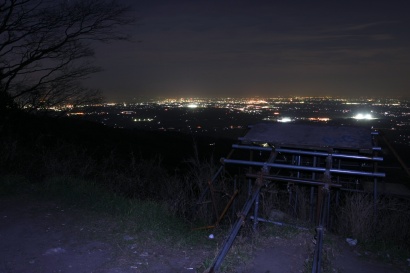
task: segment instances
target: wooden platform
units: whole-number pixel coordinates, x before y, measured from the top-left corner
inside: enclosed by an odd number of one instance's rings
[[[335,126],[313,125],[282,123],[260,123],[251,126],[247,134],[239,140],[245,143],[267,143],[276,147],[290,147],[325,150],[330,148],[341,149],[356,150],[365,153],[372,153],[373,146],[371,132],[370,128],[347,126]]]

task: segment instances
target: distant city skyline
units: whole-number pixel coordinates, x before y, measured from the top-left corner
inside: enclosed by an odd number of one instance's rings
[[[385,103],[391,102],[392,103],[397,103],[408,104],[410,101],[410,95],[404,94],[406,95],[394,96],[358,96],[296,96],[231,96],[178,96],[174,95],[152,96],[139,95],[121,100],[122,99],[107,99],[101,104],[107,104],[111,105],[120,104],[149,103],[155,102],[160,104],[168,102],[173,102],[177,103],[186,102],[184,103],[193,102],[221,101],[219,102],[228,101],[236,102],[240,101],[252,104],[258,102],[263,103],[267,103],[272,100],[293,101],[302,100],[322,100],[343,101],[347,103],[353,103],[358,102],[368,103],[372,102],[376,103],[379,101]]]
[[[137,129],[174,132],[236,138],[241,136],[248,125],[264,122],[299,123],[320,123],[332,126],[362,126],[382,131],[390,136],[395,144],[403,144],[410,147],[410,99],[353,99],[331,98],[303,97],[281,98],[243,98],[239,99],[231,98],[189,98],[148,100],[130,103],[106,103],[91,106],[87,105],[66,109],[68,116],[82,117],[115,128]]]
[[[338,2],[312,1],[152,1],[133,3],[135,16],[140,17],[139,24],[128,29],[133,37],[133,43],[121,42],[97,45],[95,62],[103,68],[103,72],[93,75],[87,82],[87,86],[101,89],[107,101],[128,101],[140,96],[155,97],[213,97],[217,96],[246,97],[259,96],[264,97],[287,96],[393,97],[408,96],[410,88],[410,18],[407,13],[410,7],[409,1],[342,1]]]

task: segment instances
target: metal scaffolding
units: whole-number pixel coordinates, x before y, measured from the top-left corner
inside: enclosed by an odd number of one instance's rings
[[[221,167],[210,183],[210,189],[202,195],[198,203],[202,202],[206,194],[212,190],[212,185],[216,184],[220,175],[233,166],[235,171],[242,171],[248,182],[248,191],[246,201],[241,212],[224,244],[208,272],[217,272],[223,260],[233,243],[242,225],[253,206],[253,215],[251,218],[255,230],[259,221],[276,223],[259,217],[259,198],[261,190],[272,184],[286,184],[289,191],[289,203],[297,202],[296,193],[291,190],[291,185],[302,185],[310,188],[310,220],[316,224],[316,247],[312,267],[312,273],[319,273],[321,269],[321,259],[324,231],[329,220],[330,202],[333,191],[338,197],[340,191],[363,191],[363,181],[373,182],[374,213],[377,218],[377,180],[386,176],[377,170],[377,163],[384,159],[378,155],[381,149],[377,146],[376,139],[377,133],[368,128],[347,126],[331,126],[296,124],[270,123],[261,123],[249,127],[248,131],[243,137],[239,138],[239,143],[232,145],[232,150],[228,157],[221,159]],[[233,184],[235,193],[221,214],[216,216],[218,220],[215,226],[221,221],[227,210],[234,203],[233,200],[238,192],[236,179]]]

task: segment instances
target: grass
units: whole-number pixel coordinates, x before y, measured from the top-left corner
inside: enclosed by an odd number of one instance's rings
[[[365,250],[374,253],[384,253],[391,257],[403,258],[402,255],[410,256],[410,238],[408,228],[410,221],[409,209],[410,204],[407,200],[394,197],[384,197],[379,199],[377,203],[378,209],[377,218],[374,217],[373,200],[370,196],[359,194],[350,194],[345,197],[344,203],[341,207],[338,222],[338,228],[336,231],[343,236],[358,239],[359,246]]]
[[[410,252],[409,248],[398,245],[394,242],[388,242],[379,240],[377,241],[370,241],[359,244],[359,249],[366,254],[371,257],[388,263],[398,264],[402,263],[407,260],[410,256]]]
[[[96,182],[68,177],[60,176],[50,177],[42,183],[31,183],[22,176],[14,175],[0,176],[0,197],[10,197],[29,194],[41,200],[50,200],[60,202],[71,208],[78,209],[96,217],[100,215],[108,215],[110,219],[114,219],[115,229],[112,234],[113,238],[120,242],[119,248],[127,247],[126,243],[122,238],[126,233],[138,240],[143,245],[150,241],[158,242],[162,245],[178,248],[183,247],[200,247],[209,250],[209,255],[204,260],[197,272],[202,272],[211,265],[219,251],[230,229],[229,226],[222,225],[215,230],[192,230],[190,224],[183,219],[176,216],[168,210],[166,204],[152,200],[143,200],[127,198],[106,190]],[[296,228],[288,226],[282,226],[260,223],[258,233],[254,233],[250,224],[244,225],[231,249],[221,265],[220,272],[234,272],[239,265],[245,265],[259,246],[273,237],[285,239],[291,239],[298,236],[301,231]],[[391,262],[395,259],[402,259],[409,256],[409,250],[393,243],[389,244],[385,241],[360,241],[359,247],[370,251],[386,261]],[[324,272],[330,272],[330,263],[334,242],[326,234],[323,249]],[[308,260],[305,268],[306,272],[310,272],[311,260]],[[214,240],[207,239],[210,232],[216,236]]]
[[[204,261],[198,272],[205,269],[211,265],[229,229],[220,227],[212,230],[193,230],[188,223],[168,211],[165,205],[157,201],[147,200],[129,199],[106,190],[94,182],[67,177],[58,176],[47,179],[42,183],[31,184],[21,176],[0,176],[0,191],[1,197],[10,198],[20,195],[29,195],[39,200],[54,201],[72,209],[77,209],[94,219],[103,216],[112,217],[115,227],[111,229],[110,236],[119,242],[117,247],[122,248],[127,247],[127,242],[121,238],[127,233],[143,245],[154,242],[158,242],[162,245],[176,249],[180,247],[199,247],[210,250],[210,255]],[[231,272],[235,266],[248,260],[255,245],[255,238],[250,240],[238,242],[232,247],[221,268],[220,272]],[[214,240],[207,239],[210,233],[216,234]],[[95,233],[96,239],[101,239]],[[98,227],[91,227],[96,229],[98,232]]]
[[[235,272],[238,267],[246,265],[251,258],[254,252],[256,247],[261,241],[261,237],[257,236],[257,234],[247,235],[243,235],[239,234],[232,246],[225,257],[220,267],[218,272]],[[198,272],[205,272],[206,269],[209,269],[212,265],[219,252],[223,246],[224,240],[215,240],[216,245],[214,248],[214,253],[206,259],[204,261]],[[216,230],[216,238],[226,238],[228,234],[229,230]]]
[[[31,184],[21,176],[2,176],[0,179],[0,197],[14,196],[21,194],[29,194],[37,198],[44,200],[53,200],[75,209],[80,209],[97,214],[104,214],[115,218],[118,223],[122,223],[124,229],[128,232],[138,233],[144,231],[149,230],[151,234],[151,239],[165,241],[172,240],[170,243],[189,244],[200,243],[201,239],[206,237],[205,231],[191,231],[189,227],[183,220],[176,217],[167,211],[166,206],[158,202],[150,200],[129,199],[108,191],[91,181],[85,181],[67,177],[53,177],[48,179],[43,183]]]

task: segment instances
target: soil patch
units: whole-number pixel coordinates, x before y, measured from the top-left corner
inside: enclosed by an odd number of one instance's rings
[[[79,273],[83,272],[120,273],[191,272],[203,272],[215,256],[222,242],[215,241],[215,245],[182,246],[154,240],[149,231],[144,231],[134,234],[124,232],[123,224],[111,216],[65,206],[53,201],[38,200],[29,196],[19,196],[0,199],[0,273],[31,272],[56,272]],[[305,232],[286,237],[274,236],[262,240],[263,242],[254,245],[248,259],[237,262],[237,266],[229,271],[246,273],[289,272],[307,272],[307,264],[313,249],[311,233]],[[341,241],[328,257],[334,272],[352,272],[356,273],[369,272],[381,273],[386,272],[408,272],[405,267],[399,267],[361,257]],[[235,244],[241,244],[240,237]],[[144,219],[135,219],[136,222]]]

